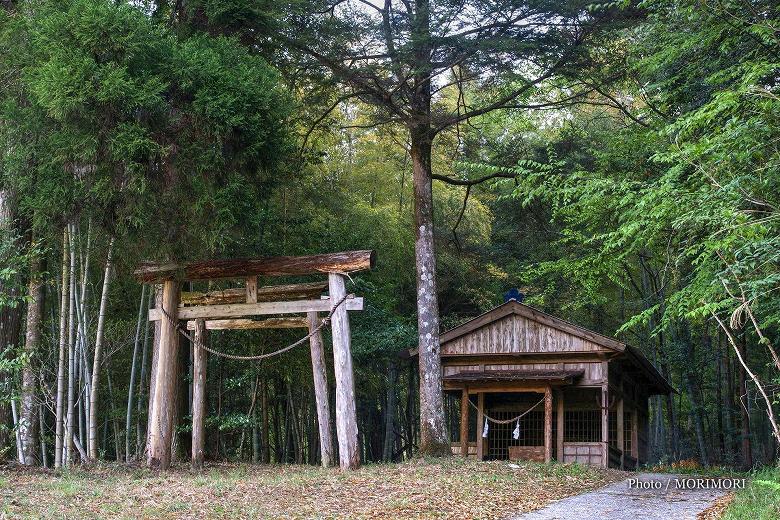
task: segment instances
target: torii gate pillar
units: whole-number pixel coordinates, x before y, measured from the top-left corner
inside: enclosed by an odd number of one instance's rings
[[[173,406],[178,378],[177,348],[179,340],[177,326],[180,290],[178,281],[173,280],[163,281],[162,309],[167,316],[161,320],[160,337],[154,382],[153,398],[149,415],[149,436],[148,463],[151,468],[160,469],[169,469],[171,462],[171,439],[173,431]]]
[[[341,470],[355,469],[360,466],[360,453],[358,447],[358,435],[351,347],[351,333],[346,306],[342,305],[335,310],[331,319],[336,390],[336,420],[340,466]],[[329,288],[330,300],[334,304],[342,300],[346,295],[346,290],[343,274],[329,273]]]

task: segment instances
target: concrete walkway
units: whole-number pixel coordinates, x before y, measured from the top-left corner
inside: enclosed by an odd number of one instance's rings
[[[540,510],[511,517],[514,520],[655,520],[677,520],[690,519],[695,520],[698,513],[704,510],[715,500],[729,491],[724,489],[703,489],[690,480],[695,477],[665,474],[641,473],[633,476],[629,479],[583,494],[562,499]],[[680,489],[676,479],[680,479],[684,487],[699,487],[696,489]]]

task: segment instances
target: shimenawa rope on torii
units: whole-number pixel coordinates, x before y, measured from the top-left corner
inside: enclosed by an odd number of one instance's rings
[[[212,354],[230,359],[246,361],[256,361],[269,358],[286,352],[303,343],[317,333],[328,324],[337,308],[341,305],[349,298],[350,294],[345,294],[330,310],[327,316],[323,318],[320,324],[309,332],[306,336],[287,346],[272,352],[253,356],[244,356],[220,352],[201,344],[200,347]],[[186,338],[194,345],[198,344],[191,335],[182,328],[179,320],[176,320],[160,306],[160,311],[171,324]]]

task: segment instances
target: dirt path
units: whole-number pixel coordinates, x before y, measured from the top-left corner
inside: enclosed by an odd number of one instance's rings
[[[513,520],[632,520],[647,519],[669,520],[696,519],[696,515],[707,508],[711,503],[728,491],[721,489],[681,489],[677,487],[678,479],[685,484],[694,484],[689,479],[694,477],[664,474],[641,473],[623,481],[586,493],[562,499],[542,509],[512,517]],[[653,484],[653,488],[648,489],[649,482]],[[639,485],[631,480],[638,479]]]

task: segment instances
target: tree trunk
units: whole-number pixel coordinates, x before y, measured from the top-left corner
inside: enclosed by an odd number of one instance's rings
[[[703,420],[701,404],[698,397],[699,395],[698,384],[695,378],[695,353],[692,339],[689,334],[685,334],[682,339],[684,345],[687,362],[684,368],[686,388],[690,398],[692,420],[693,420],[701,463],[705,466],[709,466],[709,459],[707,451],[707,445]],[[709,350],[710,345],[705,344],[705,349]],[[709,338],[705,336],[704,341],[708,342]]]
[[[395,426],[396,404],[396,386],[398,378],[398,367],[395,360],[391,360],[388,369],[387,394],[386,399],[384,439],[382,460],[385,462],[392,462],[395,442]]]
[[[68,309],[70,281],[68,260],[69,256],[68,245],[68,232],[66,228],[63,234],[63,246],[61,284],[58,363],[57,376],[56,410],[55,425],[55,468],[62,468],[63,460],[64,420],[65,394],[65,368],[68,336]]]
[[[103,422],[102,447],[102,449],[103,453],[107,453],[108,447],[108,432],[109,428],[108,423],[109,422],[107,416]]]
[[[146,303],[146,285],[143,284],[137,319],[131,368],[126,415],[125,442],[125,450],[126,462],[130,462],[132,451],[130,445],[132,416],[135,387],[136,369],[138,361],[138,353],[140,345],[142,323],[145,317],[144,312],[144,306]]]
[[[87,419],[81,412],[89,413],[91,390],[91,382],[92,378],[88,355],[89,351],[89,308],[88,293],[90,288],[89,281],[91,258],[91,219],[88,219],[86,242],[84,251],[79,250],[82,271],[81,288],[76,287],[77,305],[76,309],[77,327],[77,367],[80,367],[78,372],[83,390],[82,398],[78,399],[79,411],[79,436],[82,448],[86,447],[88,455],[88,443],[84,436],[88,429]]]
[[[252,411],[252,463],[258,463],[261,459],[261,453],[260,430],[258,427],[258,415],[257,411],[258,407],[256,404]],[[257,396],[259,384],[256,384],[254,391],[253,399],[256,403],[258,400],[258,396]],[[263,409],[265,406],[263,402]]]
[[[316,404],[316,400],[308,400],[309,405],[307,409],[305,430],[306,434],[307,450],[306,464],[313,464],[317,463],[322,464],[322,458],[320,455],[321,449],[318,443],[318,424]],[[326,419],[330,426],[329,414]]]
[[[38,430],[40,442],[41,456],[41,463],[44,468],[49,468],[47,453],[46,433],[45,428],[45,421],[44,408],[42,403],[38,403],[38,408],[39,430]]]
[[[715,349],[716,355],[716,379],[716,400],[715,398],[717,412],[716,419],[717,437],[719,454],[718,461],[722,463],[726,457],[726,452],[724,426],[724,417],[725,409],[723,398],[723,376],[724,372],[723,367],[723,351],[722,347],[721,336],[719,335],[717,344]],[[705,334],[709,335],[709,323],[705,323]]]
[[[187,338],[180,334],[178,334],[179,344],[176,354],[177,373],[186,375],[179,378],[177,385],[176,396],[173,409],[173,429],[171,433],[171,458],[172,462],[176,462],[183,461],[187,458],[184,454],[185,448],[183,444],[183,439],[179,427],[184,417],[190,413],[190,367],[192,363],[190,355],[193,351],[191,343]]]
[[[673,460],[677,460],[679,456],[679,437],[677,419],[677,415],[674,406],[674,396],[668,393],[665,397],[667,409],[667,417],[669,424],[670,448]],[[668,363],[664,361],[661,365],[663,378],[671,382],[671,372]]]
[[[291,434],[292,437],[290,446],[293,453],[292,457],[296,464],[302,463],[301,450],[300,434],[299,430],[298,415],[299,410],[296,408],[292,393],[292,389],[290,383],[287,386],[287,395],[289,403],[290,419],[292,423]]]
[[[724,427],[725,449],[724,453],[725,459],[728,464],[733,464],[735,456],[734,443],[734,421],[733,414],[734,396],[733,373],[729,350],[724,345],[723,358],[723,371],[725,379],[725,391],[723,395],[722,407],[724,419]],[[723,335],[723,331],[719,329],[719,344],[722,344]]]
[[[75,306],[76,326],[75,365],[76,390],[81,396],[77,398],[76,419],[78,430],[78,437],[82,447],[86,446],[88,451],[88,427],[89,401],[91,382],[91,372],[88,357],[88,312],[89,308],[87,299],[90,250],[89,251],[90,236],[88,231],[86,252],[83,256],[82,263],[84,267],[80,290],[78,283],[74,287],[76,302]],[[79,449],[79,454],[83,453],[83,449]]]
[[[12,346],[18,344],[21,328],[22,305],[18,304],[11,306],[0,306],[0,356]],[[0,188],[0,236],[5,235],[12,239],[15,231],[14,226],[14,209],[11,192]],[[6,400],[0,400],[0,459],[5,459],[5,448],[9,441],[7,434],[8,430],[5,426],[9,423],[9,406]],[[18,280],[14,276],[7,280],[0,279],[0,293],[4,294],[9,300],[16,300],[19,296]],[[11,392],[9,387],[10,381],[7,373],[3,372],[0,376],[0,392],[8,396]]]
[[[78,434],[77,437],[81,446],[85,447],[85,437],[86,425],[84,405],[86,398],[82,397],[83,396],[87,396],[86,389],[85,389],[80,392],[81,395],[77,400],[76,404],[77,418],[76,416],[77,424],[77,430]],[[77,382],[77,388],[82,385],[85,379],[83,365],[83,359],[77,358],[76,372],[79,378]],[[82,462],[86,461],[82,456]]]
[[[451,454],[448,441],[444,412],[439,333],[439,315],[436,285],[436,272],[433,229],[433,211],[431,167],[431,143],[429,137],[413,131],[411,135],[412,141],[411,154],[413,165],[413,174],[415,201],[415,252],[417,276],[417,291],[420,391],[420,438],[419,451],[421,455],[442,456]]]
[[[261,462],[266,464],[270,462],[270,449],[269,426],[269,415],[267,394],[268,390],[267,379],[263,378],[261,393],[262,411],[262,423],[261,436],[262,440],[261,455]]]
[[[25,343],[24,352],[26,359],[22,372],[21,404],[19,430],[22,452],[19,458],[21,464],[32,465],[36,462],[37,442],[36,434],[37,424],[36,383],[36,376],[33,363],[41,338],[41,329],[44,295],[41,270],[42,260],[36,257],[31,260],[30,267],[30,276],[28,293],[29,299],[27,314]]]
[[[11,402],[12,424],[15,437],[17,457],[19,458],[23,457],[22,443],[21,442],[19,427],[19,419],[17,410],[16,399],[11,398]]]
[[[290,423],[291,419],[291,400],[288,394],[289,384],[285,382],[286,397],[285,401],[284,424],[284,445],[282,455],[282,463],[288,463],[291,450],[292,450],[291,427]]]
[[[107,372],[107,383],[109,395],[109,406],[107,412],[111,418],[114,436],[115,458],[117,462],[122,462],[121,443],[121,437],[120,424],[115,413],[114,404],[115,403],[113,389],[112,380],[110,372]]]
[[[411,29],[413,46],[412,52],[415,64],[413,82],[414,91],[410,101],[411,116],[408,121],[408,126],[413,174],[415,238],[415,259],[416,263],[420,389],[420,440],[419,451],[422,455],[439,456],[451,455],[444,414],[439,333],[439,312],[436,285],[436,269],[433,226],[432,171],[431,159],[434,134],[431,123],[431,25],[429,0],[416,0]]]
[[[88,454],[91,460],[97,459],[98,452],[97,447],[97,404],[99,392],[99,378],[105,326],[105,320],[112,265],[112,256],[113,252],[114,238],[112,237],[109,242],[104,272],[103,286],[102,291],[99,312],[95,344],[91,386],[91,390],[89,398],[88,445]],[[117,445],[117,452],[120,450]]]
[[[274,419],[273,423],[274,429],[274,451],[273,449],[274,458],[273,462],[277,463],[282,462],[283,451],[282,438],[282,417],[283,413],[281,403],[278,397],[281,384],[277,378],[274,383],[273,405]]]
[[[669,448],[672,460],[676,460],[679,456],[678,429],[676,418],[676,414],[674,406],[674,396],[671,394],[665,395],[667,419],[669,423],[668,429],[669,441]]]
[[[414,410],[415,396],[415,375],[416,371],[412,362],[408,366],[407,379],[406,424],[406,456],[408,460],[414,455],[414,451],[416,434],[413,428],[417,422]]]
[[[774,414],[773,403],[763,384],[756,375],[749,367],[747,363],[746,350],[746,343],[743,342],[742,349],[738,346],[737,342],[724,323],[715,312],[711,312],[713,317],[726,335],[735,352],[741,367],[754,384],[765,403],[766,407],[766,416],[771,427],[772,433],[776,442],[780,444],[780,426]],[[750,448],[749,437],[747,447]],[[746,452],[752,456],[749,449]]]

